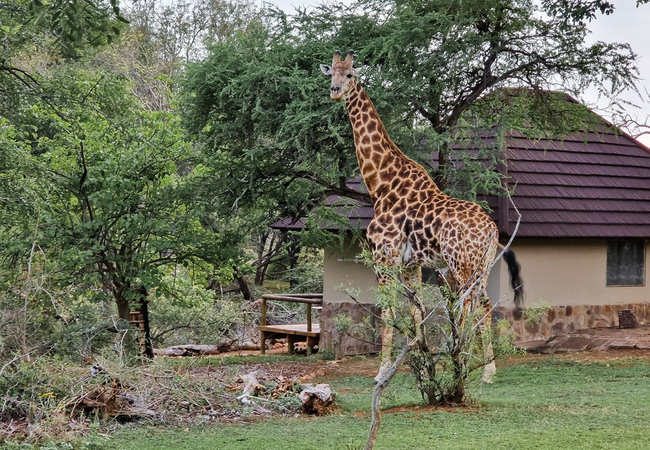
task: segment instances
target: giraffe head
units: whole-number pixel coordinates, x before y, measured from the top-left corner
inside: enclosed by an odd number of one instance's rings
[[[340,100],[345,95],[350,85],[350,81],[357,75],[357,69],[352,68],[353,62],[353,51],[350,50],[345,59],[342,61],[340,56],[341,52],[337,50],[333,58],[332,66],[321,64],[320,67],[324,74],[331,76],[332,78],[330,93],[333,100]]]

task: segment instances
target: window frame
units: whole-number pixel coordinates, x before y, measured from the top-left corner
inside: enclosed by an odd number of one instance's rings
[[[606,249],[606,264],[605,283],[606,287],[646,287],[647,259],[647,239],[637,239],[631,238],[629,239],[608,239]],[[613,244],[618,243],[625,243],[630,242],[635,244],[641,246],[641,257],[642,255],[641,264],[641,282],[638,284],[610,284],[608,274],[610,265],[610,249]]]

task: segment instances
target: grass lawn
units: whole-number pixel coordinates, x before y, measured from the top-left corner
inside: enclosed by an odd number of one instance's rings
[[[499,370],[493,385],[484,385],[476,408],[438,410],[422,406],[412,380],[406,375],[398,375],[387,392],[382,407],[390,409],[384,413],[376,445],[376,449],[434,449],[646,449],[650,448],[650,356],[637,357],[627,353],[627,357],[597,361],[589,361],[579,357],[536,357],[518,358]],[[106,449],[234,449],[346,449],[359,448],[365,440],[370,421],[369,414],[372,377],[356,375],[326,379],[338,393],[339,413],[323,418],[282,418],[237,425],[216,424],[203,427],[169,429],[137,426],[113,433],[112,438],[104,444]],[[471,390],[477,393],[478,385]]]

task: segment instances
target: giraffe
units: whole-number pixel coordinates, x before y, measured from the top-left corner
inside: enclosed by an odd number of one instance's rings
[[[497,226],[478,204],[453,198],[440,191],[425,169],[405,155],[390,138],[372,102],[356,78],[358,69],[353,68],[353,52],[349,51],[343,62],[338,50],[333,57],[332,66],[320,65],[322,72],[332,77],[330,93],[332,99],[339,101],[344,98],[352,126],[357,159],[362,177],[373,202],[375,214],[367,229],[366,235],[375,265],[403,268],[402,276],[407,287],[421,284],[421,266],[447,270],[446,282],[462,293],[483,274],[494,259],[499,246]],[[491,322],[491,306],[486,292],[487,274],[466,298],[462,309],[466,312],[482,307],[487,316],[479,325],[484,338]],[[381,366],[376,380],[380,379],[392,364],[393,329],[390,325],[395,308],[382,308],[382,343]],[[515,291],[515,302],[518,306],[522,299],[523,293],[518,264],[513,253],[509,251],[503,256],[510,270],[511,283]],[[492,346],[490,342],[484,345],[485,360],[490,362],[485,366],[483,380],[489,383],[496,370],[493,360]],[[390,280],[386,274],[376,270],[378,285],[386,285]],[[421,320],[423,312],[412,308],[415,321]]]

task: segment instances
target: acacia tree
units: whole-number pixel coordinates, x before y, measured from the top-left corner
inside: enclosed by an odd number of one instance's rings
[[[634,86],[636,56],[627,44],[597,42],[587,46],[588,20],[604,3],[598,2],[587,8],[580,2],[546,2],[539,6],[527,0],[420,1],[364,0],[351,4],[329,3],[288,16],[278,10],[265,10],[265,24],[212,46],[208,58],[188,70],[183,111],[188,130],[202,142],[208,168],[224,175],[235,201],[273,198],[279,204],[291,205],[294,199],[287,195],[293,186],[301,186],[300,193],[309,193],[309,204],[331,193],[369,202],[367,195],[350,190],[344,181],[354,175],[356,167],[349,124],[343,107],[327,100],[327,80],[318,76],[318,64],[330,60],[333,49],[353,49],[366,66],[363,81],[392,137],[409,156],[428,164],[433,153],[439,161],[432,173],[440,186],[456,193],[482,187],[494,188],[500,184],[494,174],[476,165],[470,176],[460,176],[451,160],[459,130],[486,126],[475,111],[480,102],[503,87],[526,87],[537,93],[559,89],[578,95],[585,86],[597,86],[605,96]],[[515,121],[507,112],[507,103],[490,109],[492,121],[509,118],[511,126],[554,127],[560,134],[567,123],[555,120],[544,95],[533,96],[527,108],[518,107]],[[454,185],[461,179],[474,180],[473,186]],[[308,199],[303,194],[295,199],[297,204]]]
[[[209,273],[215,261],[234,270],[235,243],[243,238],[233,221],[226,221],[214,211],[228,211],[213,197],[201,196],[194,179],[203,172],[189,161],[194,151],[181,134],[177,118],[170,112],[175,80],[186,59],[203,49],[208,41],[216,40],[247,24],[254,16],[255,9],[251,3],[214,0],[187,1],[174,8],[146,1],[136,4],[123,16],[117,1],[109,0],[40,2],[36,0],[10,0],[0,12],[0,55],[0,116],[6,119],[0,130],[8,151],[1,159],[0,198],[3,237],[7,238],[2,256],[9,266],[24,254],[30,232],[39,227],[38,242],[58,264],[59,272],[87,287],[99,284],[115,298],[121,317],[128,320],[128,302],[144,287],[160,286],[162,273],[173,264],[204,264]],[[105,46],[120,33],[117,45]],[[128,28],[124,16],[133,22]]]
[[[213,42],[218,41],[232,34],[237,30],[244,29],[256,18],[256,9],[253,3],[246,0],[231,1],[227,0],[189,0],[166,4],[161,2],[144,0],[130,4],[124,14],[130,23],[121,33],[114,45],[104,47],[92,57],[93,63],[112,72],[122,74],[132,82],[132,91],[148,109],[156,111],[172,111],[174,95],[178,88],[179,75],[188,61],[195,61],[205,54],[206,46]]]
[[[108,74],[93,74],[74,69],[42,82],[39,87],[45,92],[57,92],[70,101],[54,111],[43,108],[39,103],[28,105],[19,112],[22,122],[6,126],[15,133],[14,142],[27,142],[29,151],[17,145],[10,153],[22,155],[20,171],[32,194],[30,224],[5,223],[1,230],[6,243],[1,250],[5,258],[24,256],[32,241],[36,241],[50,259],[55,261],[61,284],[73,282],[87,288],[98,285],[114,298],[121,318],[129,320],[130,301],[142,301],[143,288],[161,287],[166,268],[176,264],[215,263],[222,261],[229,250],[218,234],[209,232],[201,222],[205,212],[205,205],[197,201],[190,190],[191,177],[178,177],[177,170],[190,153],[191,147],[182,140],[177,120],[171,115],[143,111],[133,102],[124,83]],[[83,104],[72,100],[85,97]]]
[[[0,159],[0,260],[3,280],[2,289],[12,290],[36,252],[48,267],[48,289],[65,291],[68,298],[113,299],[121,319],[129,320],[130,305],[146,302],[149,290],[171,291],[173,287],[165,284],[165,274],[180,264],[212,273],[217,265],[231,266],[229,259],[236,256],[235,245],[221,234],[216,221],[210,221],[212,206],[194,195],[191,167],[187,162],[193,150],[182,135],[178,119],[170,112],[150,112],[130,91],[131,84],[121,76],[105,70],[98,70],[95,63],[71,54],[96,52],[84,39],[65,38],[41,23],[24,21],[27,2],[16,0],[0,12],[0,34],[4,43],[0,76],[0,141],[3,149]],[[52,14],[65,4],[56,3],[55,8],[43,8],[44,13]]]

